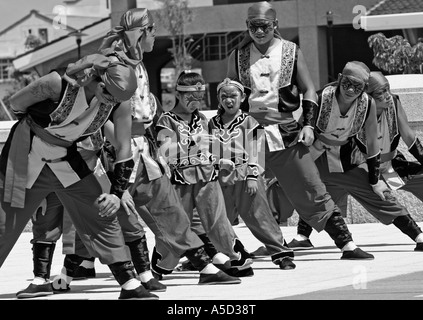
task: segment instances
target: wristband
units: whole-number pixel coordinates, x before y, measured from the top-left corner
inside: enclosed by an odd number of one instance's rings
[[[380,170],[380,156],[381,158],[380,151],[378,154],[370,158],[367,158],[366,162],[368,166],[368,172],[369,182],[372,186],[377,184],[379,180]]]
[[[124,192],[127,189],[134,165],[134,162],[132,158],[121,162],[115,163],[114,167],[112,183],[110,193],[116,195],[120,200]]]
[[[303,126],[308,126],[314,128],[315,114],[318,106],[316,102],[309,100],[304,100],[302,101],[303,115]]]

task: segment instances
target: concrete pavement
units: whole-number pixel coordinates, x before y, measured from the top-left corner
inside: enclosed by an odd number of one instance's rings
[[[296,251],[295,262],[297,266],[296,270],[283,271],[273,264],[268,256],[255,259],[253,266],[255,273],[254,277],[242,278],[242,283],[237,285],[224,285],[202,286],[198,285],[198,272],[176,272],[165,277],[162,282],[168,286],[167,292],[158,293],[161,302],[174,306],[173,302],[194,301],[236,301],[240,304],[244,301],[324,299],[331,300],[381,300],[390,299],[423,300],[423,252],[414,252],[415,243],[392,225],[388,226],[377,223],[348,225],[357,245],[376,256],[374,260],[364,261],[354,261],[340,260],[341,252],[334,246],[333,242],[325,232],[313,232],[310,238],[316,249],[305,251]],[[32,233],[23,233],[0,271],[0,300],[14,300],[16,292],[28,286],[32,276],[32,255],[30,241]],[[120,289],[107,267],[96,261],[97,278],[93,279],[73,281],[70,292],[30,300],[117,300]],[[253,251],[262,245],[250,232],[242,223],[234,227],[236,232],[248,250]],[[58,241],[52,267],[52,276],[60,272],[63,260],[61,241]],[[288,242],[295,236],[296,228],[281,226],[282,231]],[[154,237],[147,227],[147,240],[151,251],[154,245]]]

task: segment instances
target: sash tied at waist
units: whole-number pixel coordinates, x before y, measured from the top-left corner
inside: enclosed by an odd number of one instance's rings
[[[28,114],[17,126],[14,132],[11,143],[7,161],[7,165],[5,174],[4,195],[4,201],[11,204],[11,207],[20,208],[24,208],[25,200],[25,193],[27,178],[28,159],[31,143],[30,132],[32,131],[41,139],[51,144],[68,148],[74,143],[72,142],[64,140],[53,135],[34,122]]]
[[[324,143],[324,144],[332,146],[341,146],[346,144],[347,142],[348,144],[348,140],[342,140],[344,141],[337,140],[333,140],[329,139],[326,137],[322,135],[318,135],[317,139]]]

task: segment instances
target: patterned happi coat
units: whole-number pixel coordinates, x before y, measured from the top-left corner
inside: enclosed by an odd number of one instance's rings
[[[238,181],[242,181],[248,179],[252,179],[256,180],[260,174],[264,171],[264,134],[263,129],[254,118],[245,113],[240,113],[231,123],[224,125],[220,114],[213,117],[209,122],[209,130],[213,138],[212,151],[217,161],[222,159],[232,161],[235,166],[235,170],[230,172],[226,170],[219,172],[219,181],[224,185],[231,185]]]
[[[364,129],[365,122],[368,116],[371,103],[371,98],[365,93],[358,97],[345,115],[341,114],[335,95],[338,86],[328,86],[318,93],[318,101],[319,107],[316,122],[316,139],[314,143],[310,148],[313,159],[317,159],[324,153],[327,153],[329,172],[343,172],[351,166],[351,146],[350,142],[354,137],[360,144],[360,150],[365,151],[367,146],[356,139],[358,134]]]
[[[11,166],[7,163],[21,162],[26,161],[26,174],[22,175],[26,181],[19,180],[19,185],[24,184],[27,188],[31,188],[45,165],[49,166],[65,188],[79,181],[83,178],[92,173],[92,171],[82,157],[79,151],[82,145],[77,142],[84,141],[84,148],[89,148],[93,150],[99,150],[103,143],[101,129],[113,112],[115,105],[111,104],[101,104],[95,96],[88,105],[87,103],[84,88],[72,85],[62,79],[62,90],[60,99],[57,103],[50,100],[41,101],[27,108],[28,115],[15,124],[10,133],[2,152],[0,162],[0,172],[6,176],[6,181],[10,181],[7,177],[14,175],[10,171]],[[32,122],[52,136],[58,138],[70,144],[66,147],[49,143],[33,133],[29,128],[28,122]],[[18,151],[15,146],[20,146]],[[27,157],[22,153],[26,153]]]
[[[216,160],[210,151],[210,143],[204,143],[205,140],[201,137],[208,135],[208,123],[207,119],[204,115],[197,111],[192,114],[192,120],[188,123],[171,111],[162,114],[157,122],[156,127],[159,142],[164,142],[164,137],[170,138],[171,144],[175,147],[174,151],[169,154],[167,148],[169,144],[163,143],[160,147],[160,154],[164,154],[171,171],[171,181],[175,184],[195,184],[200,181],[206,182],[218,179],[218,172],[215,166]]]
[[[264,55],[259,52],[252,42],[235,51],[236,68],[238,77],[245,88],[246,98],[240,108],[254,117],[265,128],[266,140],[270,151],[275,151],[282,150],[297,143],[297,137],[303,127],[295,120],[293,112],[299,108],[301,104],[300,92],[296,80],[296,74],[298,51],[297,44],[283,39],[276,39]]]

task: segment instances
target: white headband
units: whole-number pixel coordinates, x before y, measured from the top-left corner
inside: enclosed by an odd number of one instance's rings
[[[195,85],[191,85],[187,86],[183,85],[176,85],[176,90],[179,91],[184,92],[188,92],[205,91],[206,90],[206,86],[203,84],[199,82],[198,81]]]
[[[229,86],[231,85],[236,87],[242,92],[240,93],[244,93],[244,88],[242,84],[236,81],[232,80],[228,78],[226,78],[218,85],[217,90],[218,93],[220,89],[225,86]]]

